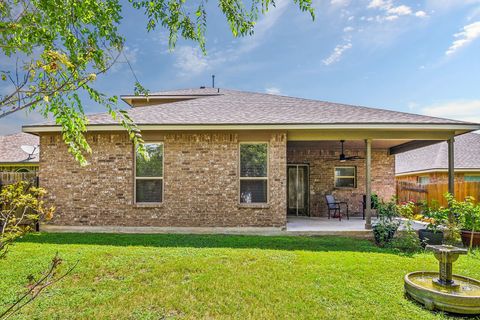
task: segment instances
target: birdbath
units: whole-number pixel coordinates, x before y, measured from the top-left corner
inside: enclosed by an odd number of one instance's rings
[[[468,251],[465,249],[452,246],[448,245],[427,245],[426,248],[428,250],[433,251],[434,255],[439,262],[439,278],[432,281],[439,286],[447,287],[445,286],[456,288],[460,286],[454,282],[452,278],[453,273],[452,270],[452,265],[458,258],[460,254],[467,254]]]
[[[428,310],[440,310],[459,314],[480,315],[480,281],[460,275],[452,274],[452,263],[456,261],[461,254],[466,254],[467,250],[447,245],[428,245],[426,249],[433,251],[434,255],[439,262],[439,272],[423,271],[412,272],[406,275],[404,279],[405,292],[410,297],[424,305]]]

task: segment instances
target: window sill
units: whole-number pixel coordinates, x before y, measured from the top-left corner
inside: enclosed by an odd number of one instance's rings
[[[357,187],[334,187],[335,190],[352,190],[357,189]]]
[[[267,203],[239,203],[238,206],[238,208],[253,208],[262,209],[266,209],[270,208],[270,205]]]
[[[162,202],[158,203],[134,203],[134,205],[132,206],[139,208],[152,208],[163,207],[164,205],[164,203]]]

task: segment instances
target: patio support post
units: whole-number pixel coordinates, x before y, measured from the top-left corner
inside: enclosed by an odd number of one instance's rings
[[[453,137],[449,139],[448,140],[448,192],[453,195],[454,195],[454,139]]]
[[[372,228],[371,219],[371,147],[372,141],[371,139],[367,139],[365,140],[366,150],[366,162],[365,169],[366,167],[365,178],[365,191],[366,197],[365,222],[365,229],[370,229]]]
[[[454,196],[455,191],[454,184],[454,137],[452,137],[448,139],[448,192]],[[453,216],[452,212],[450,212],[449,217],[449,221],[453,223]]]

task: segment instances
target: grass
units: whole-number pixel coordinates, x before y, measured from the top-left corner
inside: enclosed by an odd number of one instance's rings
[[[69,277],[49,289],[18,315],[17,319],[253,319],[441,319],[450,317],[442,313],[431,313],[403,296],[403,276],[409,272],[419,270],[437,270],[437,263],[432,254],[424,253],[408,256],[375,247],[370,241],[338,237],[282,237],[195,235],[126,235],[104,234],[35,234],[27,237],[13,247],[5,260],[0,261],[0,309],[12,302],[16,294],[23,289],[28,275],[45,269],[57,250],[65,260],[65,268],[79,260],[79,264]],[[454,267],[454,272],[480,279],[480,259],[474,255],[460,257]]]

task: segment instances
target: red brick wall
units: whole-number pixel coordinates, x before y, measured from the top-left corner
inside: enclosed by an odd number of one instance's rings
[[[89,134],[87,138],[94,152],[88,157],[90,164],[82,169],[67,152],[64,144],[58,134],[42,134],[39,177],[41,186],[49,190],[51,202],[58,208],[52,223],[58,225],[120,226],[235,227],[243,226],[260,227],[284,227],[286,219],[286,132],[262,132],[256,140],[269,142],[269,205],[264,207],[244,207],[238,204],[238,144],[244,138],[236,133],[199,133],[173,132],[168,134],[152,133],[145,136],[153,141],[164,141],[164,201],[161,205],[151,206],[141,206],[133,203],[134,185],[133,158],[133,147],[125,133],[113,133]]]
[[[93,151],[89,158],[90,165],[82,168],[71,158],[58,134],[41,134],[40,185],[50,191],[50,200],[58,208],[53,223],[57,225],[193,227],[283,227],[286,222],[286,163],[310,163],[310,206],[312,215],[326,215],[325,194],[332,193],[340,200],[349,202],[351,211],[361,211],[360,203],[364,189],[365,170],[364,159],[345,163],[357,166],[357,189],[334,189],[334,166],[346,164],[329,160],[339,157],[339,151],[298,148],[289,148],[287,157],[286,132],[271,132],[239,133],[225,133],[192,132],[145,133],[146,140],[164,142],[164,201],[161,205],[147,206],[133,204],[134,186],[133,147],[125,133],[90,133],[87,137]],[[245,207],[238,204],[238,146],[240,141],[269,141],[269,205],[261,207]],[[387,154],[387,150],[374,150],[372,162],[372,190],[386,200],[395,194],[394,169],[394,157]],[[364,156],[363,150],[346,150],[346,154]]]
[[[326,216],[327,212],[325,198],[325,194],[333,194],[340,201],[344,201],[348,203],[351,212],[361,212],[361,205],[362,195],[365,194],[365,160],[359,160],[344,162],[335,161],[339,158],[340,151],[318,149],[306,147],[288,147],[287,156],[288,163],[308,163],[310,167],[310,214],[313,216]],[[387,200],[395,195],[394,156],[389,156],[387,150],[374,149],[372,152],[372,191],[379,195],[380,198]],[[334,166],[357,166],[357,188],[336,189],[334,185]],[[344,150],[350,157],[355,155],[364,158],[365,154],[363,150]]]

